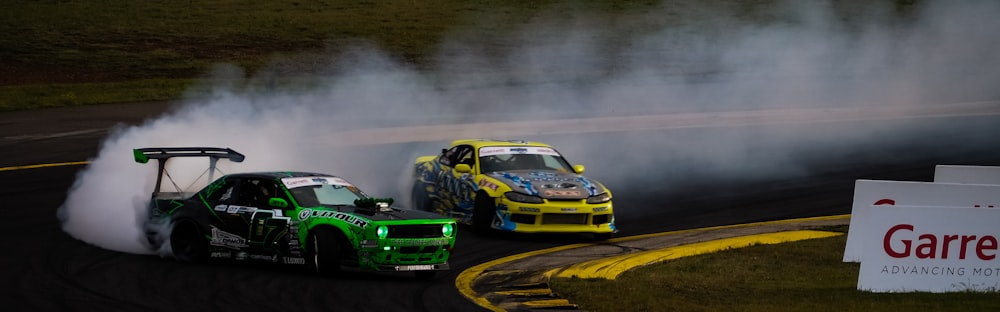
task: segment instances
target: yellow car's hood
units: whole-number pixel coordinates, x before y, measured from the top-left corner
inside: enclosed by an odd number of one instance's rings
[[[506,185],[515,191],[550,199],[581,199],[600,194],[606,191],[602,185],[581,175],[553,170],[516,170],[489,173],[488,176]]]

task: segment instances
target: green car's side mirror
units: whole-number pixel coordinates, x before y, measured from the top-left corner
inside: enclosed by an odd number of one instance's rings
[[[584,166],[580,164],[577,164],[573,166],[573,169],[576,174],[583,174],[585,169],[585,167]]]
[[[287,208],[289,203],[285,200],[281,198],[270,198],[268,202],[269,205],[273,207],[280,208]]]
[[[470,166],[467,164],[457,164],[454,169],[458,172],[461,173],[468,173],[472,171]]]

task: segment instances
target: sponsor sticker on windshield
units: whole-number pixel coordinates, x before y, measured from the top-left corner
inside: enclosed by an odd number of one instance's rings
[[[493,155],[516,154],[535,154],[556,156],[560,156],[554,149],[547,147],[521,146],[501,147],[503,146],[490,146],[480,148],[479,153],[480,157]]]
[[[337,185],[353,187],[349,182],[342,178],[336,177],[296,177],[292,178],[282,178],[281,181],[286,187],[290,189],[298,187],[321,185]]]

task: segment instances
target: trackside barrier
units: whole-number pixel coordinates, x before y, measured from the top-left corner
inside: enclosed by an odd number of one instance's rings
[[[861,242],[865,258],[861,263],[857,288],[861,290],[876,292],[964,292],[968,291],[985,292],[1000,292],[1000,259],[998,255],[998,240],[1000,236],[1000,209],[988,209],[960,207],[870,206],[866,216],[868,233]]]
[[[934,183],[952,183],[975,184],[1000,184],[1000,167],[994,166],[974,166],[952,165],[936,165],[935,170]]]
[[[863,247],[865,242],[880,239],[882,234],[868,226],[872,211],[886,207],[897,206],[947,207],[986,208],[992,207],[996,209],[1000,208],[1000,185],[966,184],[922,182],[867,180],[856,180],[848,236],[843,259],[844,262],[865,262]],[[954,222],[946,218],[940,221]]]

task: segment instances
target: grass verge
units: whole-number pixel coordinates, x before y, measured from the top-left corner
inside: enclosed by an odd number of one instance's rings
[[[843,249],[846,243],[846,234],[842,236],[781,244],[756,246],[685,258],[638,268],[623,274],[616,280],[565,278],[556,278],[549,282],[552,290],[587,311],[885,311],[1000,311],[1000,293],[899,293],[895,294],[862,292],[856,289],[859,263],[842,263]]]
[[[171,100],[181,98],[183,94],[192,92],[190,88],[194,79],[144,79],[128,81],[97,83],[83,83],[41,84],[6,86],[0,86],[0,111],[7,111],[98,104]]]
[[[580,1],[559,0],[525,1],[394,0],[357,2],[284,0],[266,1],[149,1],[109,0],[105,1],[0,1],[0,111],[79,105],[177,99],[194,80],[209,75],[216,64],[232,64],[246,71],[249,77],[264,72],[274,76],[314,74],[327,77],[335,64],[359,50],[376,50],[395,62],[420,70],[432,69],[440,62],[469,53],[489,63],[504,63],[527,48],[562,43],[577,25],[600,25],[600,31],[589,35],[605,56],[617,56],[644,34],[659,33],[666,29],[693,29],[677,35],[720,39],[713,36],[728,33],[732,19],[754,24],[791,23],[773,11],[779,0],[740,1],[712,0],[642,1],[608,0]],[[832,12],[846,21],[880,12],[858,1],[832,0]],[[890,20],[913,5],[911,0],[890,1],[896,9],[883,18]],[[591,63],[608,63],[607,72],[615,68],[614,62],[587,60]],[[452,45],[468,48],[441,52],[442,47]],[[683,59],[665,66],[687,67]]]

